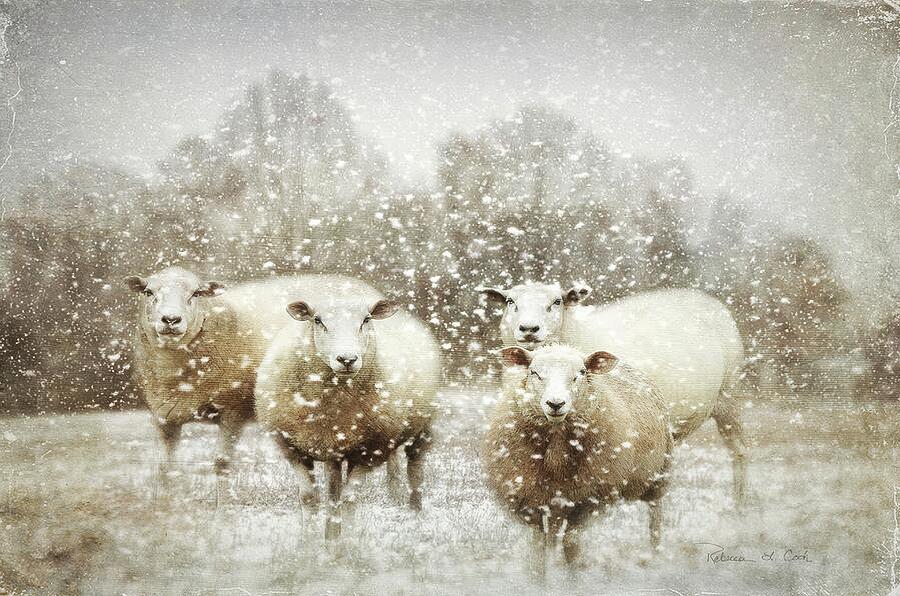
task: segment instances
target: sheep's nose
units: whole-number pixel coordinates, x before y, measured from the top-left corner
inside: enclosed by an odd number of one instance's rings
[[[541,327],[538,325],[530,326],[526,325],[519,325],[519,331],[523,333],[537,333]]]
[[[164,315],[160,317],[163,323],[171,326],[179,323],[183,320],[181,316],[173,315]]]
[[[354,364],[358,360],[358,356],[354,355],[341,354],[341,355],[336,356],[336,360],[341,364],[348,368]]]
[[[565,404],[567,402],[563,401],[555,402],[551,401],[547,401],[548,406],[549,406],[554,413],[559,411]]]

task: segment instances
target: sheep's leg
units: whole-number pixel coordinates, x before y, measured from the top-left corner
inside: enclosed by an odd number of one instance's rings
[[[244,421],[239,421],[226,419],[222,419],[219,425],[219,432],[214,467],[216,474],[222,474],[229,471],[233,458],[236,444],[244,427]]]
[[[649,509],[649,525],[650,541],[651,547],[654,551],[658,551],[660,547],[662,521],[663,517],[661,504],[660,500],[651,500],[647,502]]]
[[[421,511],[422,505],[422,499],[421,486],[424,476],[423,462],[425,453],[430,446],[431,442],[431,437],[426,430],[405,447],[405,451],[407,456],[407,472],[410,489],[410,507],[415,511]]]
[[[159,464],[159,474],[163,484],[167,483],[168,476],[171,471],[174,464],[174,455],[181,437],[182,425],[169,422],[162,422],[157,425],[164,448],[164,458]]]
[[[668,487],[668,473],[669,465],[667,461],[666,466],[654,480],[647,491],[641,496],[641,500],[645,501],[648,505],[649,509],[649,534],[651,547],[654,552],[659,550],[660,546],[663,516],[662,505],[662,499],[665,494]]]
[[[370,466],[358,465],[348,461],[347,472],[347,491],[344,498],[345,504],[349,507],[351,511],[355,510],[357,499],[357,494],[359,486],[372,469]]]
[[[583,565],[583,560],[581,555],[580,538],[578,530],[569,528],[562,534],[562,547],[565,563],[571,568],[577,568]]]
[[[340,535],[341,531],[341,503],[342,481],[342,462],[339,460],[335,461],[329,461],[326,466],[328,473],[328,507],[326,523],[325,536],[327,540],[337,539]]]
[[[392,500],[398,503],[403,502],[403,482],[400,476],[400,472],[399,451],[395,451],[387,458],[386,465],[386,470],[388,489],[388,493]]]
[[[546,579],[546,566],[548,543],[548,537],[543,526],[533,528],[532,537],[532,549],[531,572],[534,578],[542,582]]]
[[[319,499],[319,492],[314,473],[314,460],[301,454],[280,432],[275,432],[275,441],[282,453],[289,462],[300,478],[300,499],[303,504],[308,505],[314,505],[318,503]]]
[[[314,473],[314,459],[307,457],[297,456],[297,464],[293,467],[300,472],[300,477],[303,478],[300,495],[301,502],[307,505],[313,506],[318,504],[320,496]]]
[[[743,429],[739,414],[739,404],[723,392],[711,416],[715,419],[719,431],[732,455],[733,475],[733,487],[735,503],[737,507],[745,506],[747,498],[746,473],[747,462],[746,447],[743,434]]]

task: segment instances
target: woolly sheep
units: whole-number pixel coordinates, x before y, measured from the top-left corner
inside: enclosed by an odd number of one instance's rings
[[[545,568],[546,550],[555,537],[561,538],[566,563],[577,563],[580,557],[578,535],[585,518],[598,514],[617,500],[645,500],[650,507],[650,534],[653,547],[659,544],[662,514],[660,500],[666,490],[666,474],[673,444],[663,399],[651,382],[641,373],[603,350],[585,356],[568,345],[551,345],[530,352],[520,347],[506,347],[499,352],[505,368],[500,399],[493,413],[483,447],[483,459],[488,487],[515,515],[532,527],[535,570],[542,577]]]
[[[438,347],[425,327],[409,313],[401,311],[398,304],[367,288],[348,288],[327,280],[296,295],[302,299],[288,304],[287,311],[301,324],[291,324],[277,335],[258,370],[256,390],[256,405],[259,421],[300,458],[325,462],[328,473],[329,511],[325,535],[331,540],[341,534],[342,462],[347,461],[347,479],[352,488],[364,473],[386,461],[399,446],[405,445],[411,508],[420,510],[423,455],[430,443],[430,425],[435,408],[434,399],[440,372]],[[312,477],[297,467],[306,481],[306,495],[312,488]]]
[[[565,291],[555,284],[528,283],[507,289],[480,288],[489,300],[506,305],[500,327],[504,344],[532,348],[554,342],[567,343],[586,353],[600,349],[609,350],[633,366],[645,372],[656,385],[666,401],[676,442],[684,438],[711,417],[716,421],[719,431],[732,455],[735,502],[740,505],[746,498],[746,453],[738,405],[732,396],[744,358],[742,342],[735,322],[728,310],[717,300],[699,291],[678,289],[645,292],[598,307],[581,305],[591,288],[578,284]]]
[[[217,423],[220,428],[214,469],[220,473],[228,468],[236,442],[243,428],[254,416],[253,403],[256,369],[271,339],[282,326],[291,322],[282,306],[287,297],[309,285],[318,276],[298,276],[237,285],[226,290],[223,284],[213,281],[202,282],[196,274],[179,267],[168,267],[148,277],[130,276],[124,280],[128,288],[142,296],[135,341],[135,378],[161,435],[166,453],[161,469],[164,475],[171,466],[183,424],[196,421]]]

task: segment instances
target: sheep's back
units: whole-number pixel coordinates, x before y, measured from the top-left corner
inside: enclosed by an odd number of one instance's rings
[[[673,425],[683,431],[694,428],[708,418],[719,398],[720,391],[742,363],[743,347],[734,319],[723,304],[702,292],[691,290],[662,290],[643,293],[597,308],[579,307],[573,309],[563,339],[584,351],[606,350],[647,373],[664,397]]]
[[[374,322],[377,341],[377,360],[382,371],[385,387],[392,399],[410,401],[411,415],[415,417],[431,416],[435,409],[435,393],[441,381],[440,349],[435,339],[424,323],[408,312],[402,311],[387,319]]]

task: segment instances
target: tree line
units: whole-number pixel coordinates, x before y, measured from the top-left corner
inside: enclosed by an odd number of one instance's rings
[[[680,159],[650,161],[617,155],[600,139],[561,112],[532,105],[474,131],[450,136],[438,148],[438,168],[434,187],[409,189],[396,182],[383,155],[357,132],[348,113],[325,83],[273,71],[228,108],[211,135],[183,138],[159,164],[153,182],[76,158],[32,181],[2,220],[0,315],[0,393],[5,413],[132,406],[137,402],[130,383],[130,347],[136,303],[118,282],[127,273],[146,274],[173,263],[192,268],[205,276],[232,282],[299,272],[326,272],[360,276],[405,302],[430,326],[443,345],[449,383],[488,383],[497,370],[486,349],[497,347],[497,314],[474,290],[481,283],[512,284],[525,280],[589,283],[598,304],[652,288],[689,287],[712,293],[730,307],[739,323],[748,351],[747,383],[753,389],[764,376],[785,394],[821,390],[821,361],[866,345],[867,389],[878,397],[898,397],[900,325],[893,319],[871,338],[848,326],[842,312],[851,298],[835,274],[829,254],[813,240],[758,220],[730,196],[704,197],[695,189],[688,166]]]

